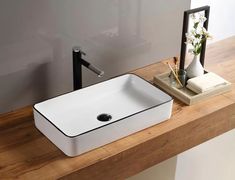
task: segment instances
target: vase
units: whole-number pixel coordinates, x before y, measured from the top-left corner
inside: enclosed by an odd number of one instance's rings
[[[187,74],[188,78],[192,78],[203,75],[204,74],[204,70],[203,66],[202,66],[199,58],[201,57],[198,55],[194,55],[194,57],[192,61],[188,66],[186,69]]]

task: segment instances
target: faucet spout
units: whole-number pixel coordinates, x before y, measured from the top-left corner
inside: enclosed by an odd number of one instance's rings
[[[101,70],[94,66],[88,62],[86,60],[82,59],[82,55],[87,55],[84,52],[83,53],[79,47],[74,47],[73,50],[73,76],[74,90],[77,90],[82,88],[82,65],[86,67],[96,74],[99,76],[97,77],[102,77],[104,75],[104,71]]]
[[[89,69],[94,72],[94,73],[98,75],[98,77],[102,77],[104,75],[104,71],[101,70],[94,66],[90,64],[88,67],[88,69]]]

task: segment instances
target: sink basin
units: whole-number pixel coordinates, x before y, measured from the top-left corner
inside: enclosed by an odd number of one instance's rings
[[[52,142],[68,156],[75,156],[114,141],[141,130],[154,125],[170,118],[171,114],[173,101],[171,97],[143,79],[133,74],[126,74],[91,86],[56,97],[34,105],[34,118],[36,127]]]

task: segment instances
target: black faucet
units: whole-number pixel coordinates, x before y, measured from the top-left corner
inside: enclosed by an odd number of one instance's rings
[[[73,82],[74,90],[77,90],[82,88],[82,65],[86,67],[98,75],[98,77],[102,77],[104,73],[104,71],[99,70],[99,69],[92,65],[88,62],[83,59],[82,60],[82,55],[87,55],[84,52],[83,53],[79,47],[74,47],[73,50]]]

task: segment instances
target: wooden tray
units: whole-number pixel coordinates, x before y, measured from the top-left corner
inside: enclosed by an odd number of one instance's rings
[[[188,105],[192,105],[203,100],[213,96],[221,94],[231,90],[232,88],[231,82],[224,85],[218,86],[212,90],[208,91],[198,94],[186,88],[181,88],[173,87],[171,86],[171,82],[169,76],[170,72],[169,72],[154,76],[153,83],[158,86],[163,90],[170,94],[178,99]]]

